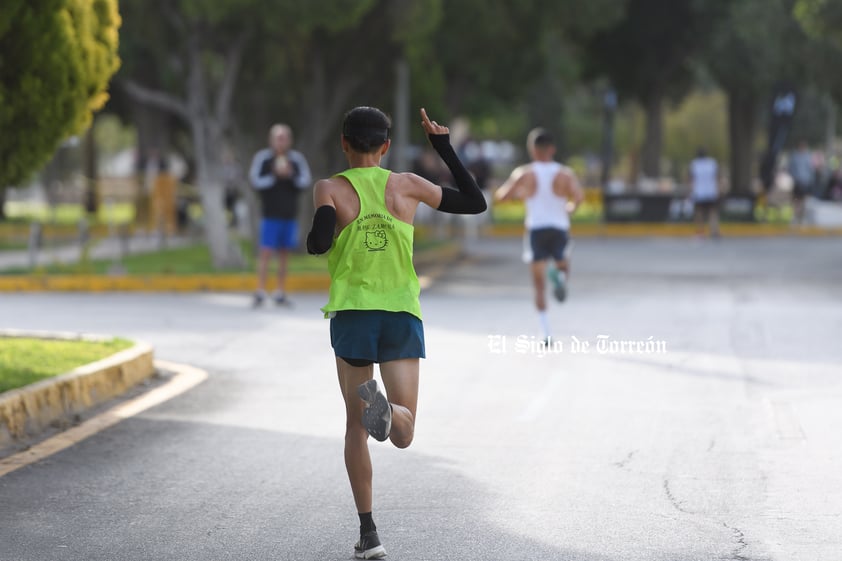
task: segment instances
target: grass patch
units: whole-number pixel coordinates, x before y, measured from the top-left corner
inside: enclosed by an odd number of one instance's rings
[[[228,270],[218,270],[213,267],[210,250],[206,245],[202,244],[129,255],[119,262],[127,275],[205,275],[238,273],[250,275],[256,274],[256,259],[252,243],[244,239],[240,245],[246,264],[243,268]],[[112,272],[114,261],[109,259],[67,264],[56,264],[40,266],[34,271],[27,268],[15,268],[2,271],[0,275],[43,274],[54,275],[68,275],[83,274],[106,275]],[[327,256],[314,256],[304,253],[294,253],[289,256],[288,273],[292,274],[305,273],[327,273]],[[418,235],[415,241],[415,252],[434,248],[448,242],[448,240],[437,240],[426,236]],[[272,275],[276,269],[276,259],[270,260],[270,271]]]
[[[6,203],[5,211],[10,221],[26,223],[34,221],[56,225],[75,226],[84,218],[90,218],[82,205],[66,203],[58,204],[51,206],[41,203],[11,201]],[[123,202],[124,203],[103,204],[99,205],[98,212],[93,218],[95,224],[123,224],[130,223],[134,218],[135,212],[133,203]]]
[[[114,339],[102,342],[49,340],[34,338],[0,338],[0,393],[48,378],[62,374],[84,365],[107,357],[132,346],[133,342],[122,339]]]
[[[251,242],[244,241],[241,245],[246,264],[243,268],[228,270],[218,270],[213,267],[210,250],[206,245],[202,244],[129,255],[119,262],[127,275],[176,275],[241,273],[246,274],[254,274],[256,270],[255,258]],[[25,269],[9,269],[0,274],[27,274],[31,273],[46,274],[93,274],[102,275],[111,273],[115,261],[109,259],[68,264],[56,264],[39,267],[35,272]],[[291,254],[288,265],[288,273],[315,273],[327,271],[327,260],[304,254]],[[273,271],[276,265],[274,260],[269,263]]]

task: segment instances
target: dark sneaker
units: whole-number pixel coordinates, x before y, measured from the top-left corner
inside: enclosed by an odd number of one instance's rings
[[[553,292],[556,299],[560,302],[565,301],[567,295],[565,274],[554,267],[550,271],[550,278],[553,285]]]
[[[374,438],[379,441],[385,441],[388,437],[391,429],[392,413],[391,407],[383,393],[379,391],[376,380],[372,379],[362,384],[358,388],[358,394],[362,400],[366,402],[367,406],[363,411],[362,422],[368,433]]]
[[[273,296],[274,301],[277,306],[284,306],[291,307],[292,303],[291,302],[286,295],[281,293],[278,293]]]
[[[362,559],[381,559],[386,557],[386,551],[380,542],[379,537],[376,531],[371,531],[361,535],[360,539],[355,545],[355,558]]]
[[[256,292],[253,297],[252,307],[255,308],[261,307],[266,297],[263,292]]]

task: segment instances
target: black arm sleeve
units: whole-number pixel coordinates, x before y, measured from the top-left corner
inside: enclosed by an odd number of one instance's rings
[[[454,179],[457,189],[442,188],[442,200],[438,207],[440,211],[457,214],[478,214],[484,212],[487,208],[486,201],[474,178],[459,159],[450,143],[449,134],[429,134],[429,138],[432,145],[449,169]]]
[[[330,248],[333,242],[333,238],[337,219],[335,207],[328,205],[323,205],[318,208],[315,213],[311,230],[307,236],[306,245],[308,253],[315,255],[327,252]]]

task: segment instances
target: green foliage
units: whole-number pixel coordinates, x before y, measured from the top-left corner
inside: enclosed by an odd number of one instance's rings
[[[203,244],[128,255],[119,262],[129,275],[178,275],[231,273],[254,274],[255,260],[253,245],[250,241],[242,241],[239,246],[245,258],[244,266],[234,269],[220,270],[214,266],[209,247]],[[105,275],[109,273],[114,263],[113,259],[104,259],[70,264],[52,264],[38,269],[35,273],[64,275],[87,274]],[[304,273],[321,273],[327,271],[327,260],[304,254],[292,254],[289,259],[288,270],[291,274]],[[14,275],[34,273],[26,268],[7,269],[0,274]]]
[[[111,156],[116,154],[122,150],[133,148],[137,143],[137,132],[135,128],[130,126],[124,125],[118,117],[112,114],[105,114],[97,117],[94,133],[96,144],[103,155]]]
[[[0,130],[4,131],[0,141],[0,188],[21,182],[49,157],[62,140],[85,129],[91,120],[92,112],[100,108],[107,98],[106,90],[109,79],[120,63],[116,53],[120,20],[115,0],[6,0],[0,15]]]
[[[108,357],[120,351],[131,347],[134,343],[121,339],[114,339],[100,342],[51,340],[28,338],[0,338],[0,392],[18,388],[38,381],[65,373],[82,366]]]
[[[783,79],[795,82],[803,81],[807,77],[810,61],[808,40],[793,18],[790,11],[791,0],[736,0],[730,4],[724,24],[718,28],[712,36],[706,59],[707,65],[715,79],[729,91],[739,91],[740,95],[759,95],[768,96],[774,84]]]
[[[667,113],[665,121],[665,133],[667,141],[663,155],[673,164],[675,175],[680,181],[686,179],[687,168],[698,148],[702,147],[723,166],[727,160],[728,152],[727,127],[727,99],[721,91],[713,91],[703,92],[699,91],[692,94],[673,110]]]
[[[809,34],[815,38],[827,39],[834,43],[837,47],[842,48],[842,3],[838,0],[797,0],[794,9],[795,16]]]
[[[645,102],[654,94],[679,97],[687,92],[693,81],[693,58],[704,45],[721,17],[729,0],[629,0],[623,17],[612,26],[597,32],[583,42],[586,59],[586,74],[593,77],[606,75],[621,94]]]

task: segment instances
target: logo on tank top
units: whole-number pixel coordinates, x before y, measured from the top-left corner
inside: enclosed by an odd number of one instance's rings
[[[368,251],[384,251],[388,245],[389,241],[387,231],[395,229],[394,219],[391,215],[380,213],[370,213],[357,219],[356,224],[356,230],[365,234],[363,242]]]
[[[364,242],[369,251],[384,251],[388,243],[388,239],[384,230],[365,231],[365,240]]]

